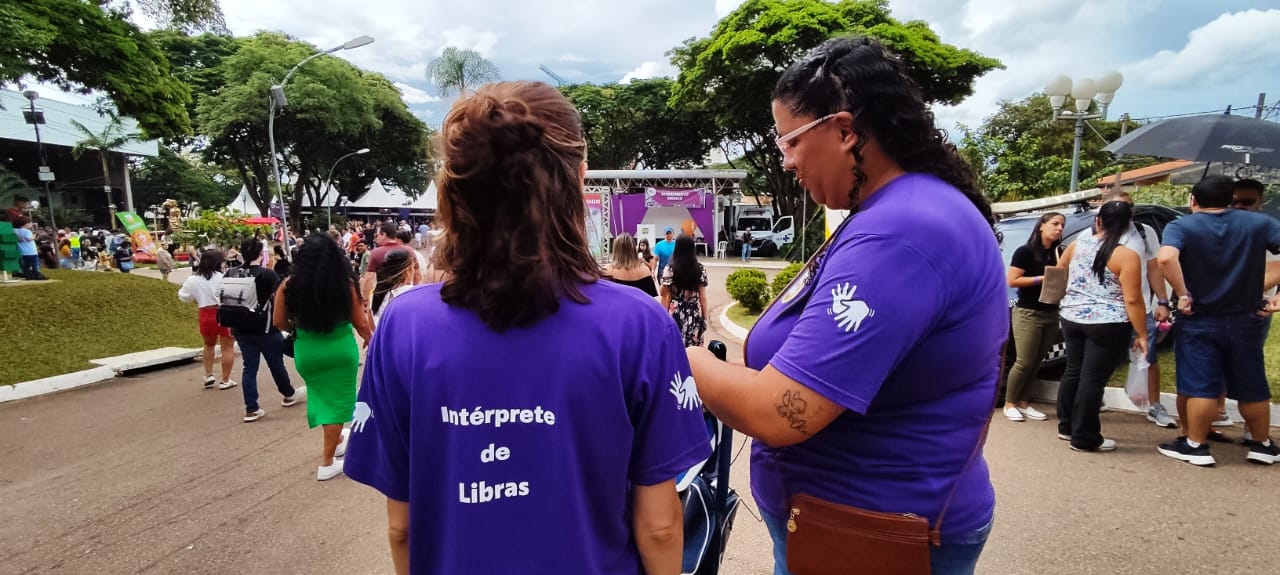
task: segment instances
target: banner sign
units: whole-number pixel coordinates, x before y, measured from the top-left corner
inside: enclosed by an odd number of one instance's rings
[[[605,235],[603,213],[603,195],[599,193],[584,193],[584,200],[586,207],[586,224],[588,245],[594,257],[598,259],[602,258],[604,254],[604,239]]]
[[[681,189],[645,188],[645,204],[646,208],[661,207],[676,207],[700,209],[704,207],[705,194],[703,189]]]
[[[126,232],[130,237],[134,249],[148,254],[155,255],[157,251],[151,236],[145,224],[145,221],[135,213],[127,211],[116,212],[116,216],[122,224]]]

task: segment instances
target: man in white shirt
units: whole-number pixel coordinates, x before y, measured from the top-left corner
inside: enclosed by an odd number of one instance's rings
[[[1130,230],[1121,238],[1121,244],[1138,253],[1146,264],[1142,269],[1142,285],[1146,287],[1145,301],[1147,316],[1148,352],[1146,359],[1149,363],[1148,378],[1148,395],[1150,403],[1147,412],[1147,419],[1160,427],[1177,428],[1177,421],[1169,415],[1166,408],[1160,403],[1161,378],[1156,341],[1158,323],[1169,319],[1171,311],[1164,278],[1157,262],[1160,240],[1155,230],[1149,226],[1135,221]],[[1121,201],[1131,204],[1135,202],[1127,192],[1117,190],[1108,193],[1103,197],[1104,202]]]

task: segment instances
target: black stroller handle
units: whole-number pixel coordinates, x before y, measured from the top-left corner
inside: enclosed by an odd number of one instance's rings
[[[729,485],[732,439],[733,433],[731,427],[722,424],[722,434],[717,449],[717,475],[715,501],[716,525],[725,519],[728,513],[727,505],[729,494]],[[727,361],[727,346],[723,341],[713,340],[708,345],[708,350],[716,357],[722,361]],[[714,564],[714,572],[718,574],[720,564],[727,542],[722,531],[722,535],[716,543],[717,549],[717,560]]]
[[[708,345],[708,349],[713,355],[722,361],[727,361],[727,347],[725,343],[719,340],[712,340]]]

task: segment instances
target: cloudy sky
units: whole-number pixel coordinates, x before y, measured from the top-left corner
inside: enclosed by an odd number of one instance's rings
[[[1095,77],[1110,68],[1121,71],[1126,79],[1111,108],[1114,116],[1127,112],[1136,118],[1254,106],[1259,92],[1268,92],[1268,103],[1280,100],[1280,11],[1275,0],[1033,0],[892,0],[891,8],[899,20],[926,20],[944,41],[998,58],[1008,67],[979,79],[975,95],[957,107],[936,109],[941,127],[952,129],[958,121],[977,126],[1000,99],[1019,99],[1039,90],[1051,76]],[[475,49],[495,62],[505,79],[550,79],[538,69],[543,64],[569,82],[606,82],[675,74],[665,53],[688,37],[708,35],[717,20],[737,7],[742,0],[394,0],[220,0],[230,28],[236,35],[274,29],[327,48],[364,33],[376,37],[376,43],[341,55],[357,65],[382,72],[397,83],[415,113],[437,126],[446,106],[424,75],[425,64],[447,45]]]

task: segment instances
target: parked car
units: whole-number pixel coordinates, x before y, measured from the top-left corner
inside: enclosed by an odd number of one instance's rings
[[[1027,242],[1033,229],[1041,216],[1042,212],[1011,217],[1001,220],[994,226],[1006,269],[1010,264],[1014,251]],[[1064,227],[1062,246],[1067,246],[1079,238],[1082,233],[1091,232],[1097,213],[1096,209],[1083,210],[1073,209],[1047,210],[1057,211],[1066,215],[1066,223]],[[1134,211],[1135,221],[1149,226],[1156,231],[1158,238],[1162,238],[1164,230],[1168,223],[1184,215],[1167,207],[1151,204],[1137,204]],[[1044,361],[1044,366],[1054,365],[1065,360],[1065,343],[1059,330],[1054,344]],[[1011,331],[1006,351],[1006,369],[1011,366],[1015,356],[1015,346]],[[1017,296],[1015,288],[1009,288],[1009,306],[1011,310],[1016,302]]]

